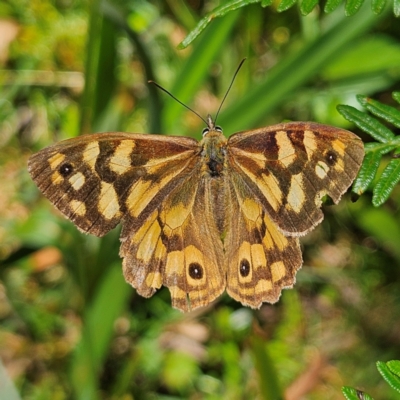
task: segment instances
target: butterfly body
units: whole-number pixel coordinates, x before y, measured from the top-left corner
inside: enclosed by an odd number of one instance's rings
[[[142,295],[148,297],[163,285],[169,287],[173,306],[185,311],[209,304],[224,291],[243,304],[257,309],[264,302],[276,303],[283,288],[292,286],[302,261],[298,238],[308,232],[322,220],[321,198],[328,194],[336,204],[355,178],[364,156],[362,141],[351,132],[314,123],[292,122],[235,134],[227,139],[209,117],[200,142],[190,138],[120,133],[86,135],[51,146],[32,156],[29,161],[29,170],[33,179],[46,197],[82,231],[102,236],[119,223],[123,223],[120,254],[123,258],[124,277]]]

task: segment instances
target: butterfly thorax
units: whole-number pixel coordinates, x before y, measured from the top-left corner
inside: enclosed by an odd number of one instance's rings
[[[203,172],[214,178],[222,176],[223,172],[226,154],[227,139],[224,136],[220,127],[216,127],[210,116],[207,117],[208,127],[203,132],[203,138],[200,144],[202,149],[201,155],[203,162]]]

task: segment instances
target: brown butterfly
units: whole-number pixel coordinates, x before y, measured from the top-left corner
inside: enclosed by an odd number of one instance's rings
[[[322,221],[321,198],[327,195],[336,203],[355,179],[364,155],[363,142],[352,132],[310,122],[290,122],[234,134],[228,140],[209,115],[201,142],[193,138],[121,133],[110,133],[87,135],[64,141],[44,149],[29,159],[29,172],[43,194],[83,232],[102,236],[122,221],[120,254],[123,259],[124,278],[143,296],[150,297],[163,285],[169,287],[173,307],[186,311],[209,304],[226,289],[229,295],[244,305],[259,309],[263,302],[274,303],[279,299],[282,289],[294,286],[296,272],[303,265],[298,237],[306,234]]]

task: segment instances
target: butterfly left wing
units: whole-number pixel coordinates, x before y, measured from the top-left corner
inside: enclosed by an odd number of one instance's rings
[[[361,165],[364,155],[363,143],[357,136],[346,130],[309,122],[289,122],[251,131],[238,133],[230,137],[228,142],[229,162],[230,168],[241,174],[253,197],[259,201],[265,211],[276,224],[281,232],[291,236],[303,236],[323,220],[323,214],[320,209],[323,196],[329,195],[336,204],[354,180]]]
[[[190,138],[121,133],[116,132],[88,135],[66,140],[46,148],[31,156],[28,162],[28,169],[39,190],[69,219],[83,232],[102,236],[117,225],[127,214],[135,218],[145,218],[158,207],[163,197],[179,184],[183,169],[188,173],[196,162],[199,149],[197,141]]]

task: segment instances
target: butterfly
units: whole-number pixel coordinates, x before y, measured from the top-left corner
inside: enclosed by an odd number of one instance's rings
[[[209,115],[201,142],[192,138],[118,132],[86,135],[64,141],[46,148],[31,156],[28,163],[30,175],[44,195],[83,232],[101,237],[122,222],[120,254],[125,278],[143,297],[150,297],[163,285],[169,288],[173,307],[185,312],[207,305],[226,291],[233,298],[246,306],[258,309],[264,302],[273,303],[279,299],[282,289],[292,287],[303,260],[298,239],[312,230],[324,218],[321,209],[322,197],[329,196],[336,204],[356,177],[364,156],[363,142],[354,134],[345,130],[310,122],[290,122],[238,133],[226,138]]]

